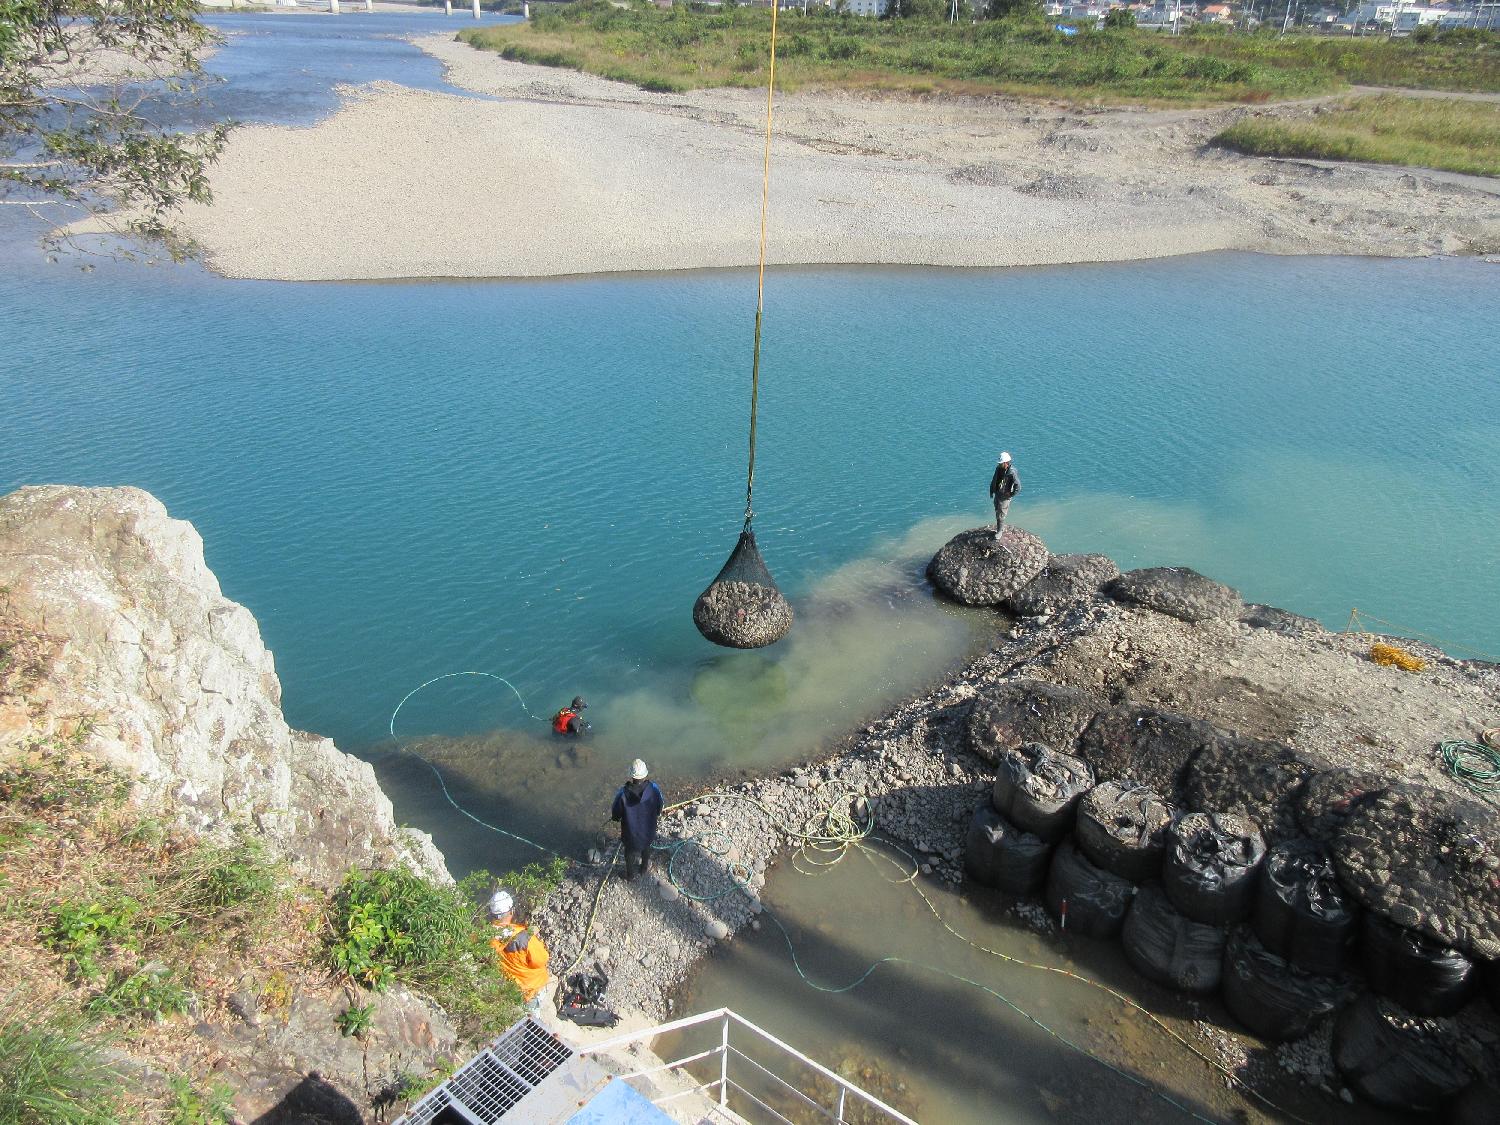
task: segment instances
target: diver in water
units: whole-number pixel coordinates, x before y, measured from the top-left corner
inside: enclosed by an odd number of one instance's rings
[[[582,717],[581,712],[588,707],[582,696],[575,696],[569,705],[559,710],[551,719],[552,730],[555,734],[573,737],[578,737],[591,730],[591,726]]]

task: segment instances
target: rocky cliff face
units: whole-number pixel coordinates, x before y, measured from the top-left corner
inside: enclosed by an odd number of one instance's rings
[[[280,711],[281,687],[250,610],[226,598],[204,560],[202,539],[188,522],[172,519],[159,501],[137,488],[27,487],[0,499],[0,627],[12,638],[27,637],[30,671],[24,690],[0,688],[0,749],[40,737],[65,736],[137,780],[142,797],[169,798],[187,825],[201,832],[240,823],[265,836],[307,880],[324,887],[335,885],[350,866],[405,861],[424,874],[449,879],[442,857],[425,834],[400,828],[370,766],[340,751],[330,740],[290,729]]]

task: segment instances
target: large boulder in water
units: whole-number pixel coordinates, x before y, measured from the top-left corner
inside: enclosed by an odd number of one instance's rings
[[[1238,592],[1186,567],[1158,567],[1129,571],[1105,587],[1105,592],[1116,600],[1137,605],[1192,623],[1210,620],[1236,621],[1243,610],[1243,603]]]
[[[1018,616],[1042,616],[1046,613],[1058,613],[1092,597],[1099,592],[1101,587],[1121,576],[1121,569],[1109,555],[1053,555],[1041,572],[1004,605]]]
[[[1465,953],[1492,960],[1500,956],[1500,812],[1480,801],[1413,783],[1399,782],[1360,801],[1337,830],[1331,850],[1340,879],[1362,905],[1399,926],[1418,931]]]
[[[1009,599],[1034,579],[1046,566],[1050,554],[1037,536],[1016,527],[1005,527],[1003,539],[996,541],[993,530],[982,528],[961,532],[939,550],[927,567],[928,577],[941,592],[960,603],[978,606],[997,606]]]
[[[1119,577],[1120,570],[1109,557],[1101,554],[1069,554],[1051,557],[1042,572],[1008,601],[1007,608],[1019,616],[1041,616],[1056,613],[1095,596],[1104,585]]]
[[[1026,743],[1041,742],[1065,752],[1072,751],[1080,735],[1100,706],[1100,701],[1077,688],[1033,679],[1019,679],[1000,684],[978,699],[971,710],[967,728],[967,744],[971,751],[990,764],[997,764],[1002,753]]]

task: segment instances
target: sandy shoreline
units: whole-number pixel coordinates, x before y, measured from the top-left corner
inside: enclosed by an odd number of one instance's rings
[[[545,276],[746,266],[756,261],[763,101],[753,90],[655,94],[589,76],[509,62],[454,41],[445,32],[416,42],[445,64],[450,82],[494,99],[471,99],[380,83],[350,91],[339,113],[311,128],[257,126],[237,130],[212,176],[215,205],[188,209],[182,225],[205,249],[210,266],[231,277],[290,280]],[[1204,147],[1209,136],[1251,109],[1097,111],[1007,100],[939,104],[798,93],[778,99],[768,261],[782,265],[854,264],[995,267],[1132,260],[1214,250],[1410,255],[1500,251],[1500,181],[1403,169],[1250,159]],[[1313,112],[1303,105],[1273,112]]]

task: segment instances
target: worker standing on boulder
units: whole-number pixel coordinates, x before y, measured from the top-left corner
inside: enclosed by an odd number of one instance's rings
[[[663,794],[655,782],[649,779],[647,766],[640,758],[632,762],[631,778],[615,795],[611,815],[612,819],[620,823],[621,843],[626,862],[625,880],[633,881],[638,871],[644,873],[649,868],[650,850],[656,835],[658,819],[664,804]]]
[[[548,967],[550,955],[541,937],[514,921],[514,899],[508,891],[498,889],[489,902],[492,931],[491,946],[497,957],[499,969],[521,989],[527,1012],[540,1011],[544,994],[553,982]]]
[[[555,734],[578,737],[590,729],[589,724],[582,719],[581,712],[588,707],[582,696],[575,696],[571,703],[557,712],[550,721]]]
[[[993,498],[996,520],[995,542],[999,542],[1002,537],[1004,524],[1012,499],[1021,489],[1021,484],[1013,466],[1011,456],[1008,452],[1001,451],[997,466],[989,487],[989,494]]]

